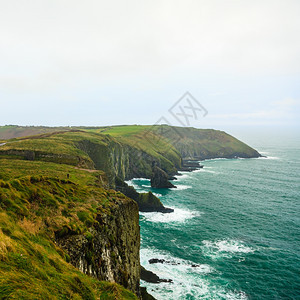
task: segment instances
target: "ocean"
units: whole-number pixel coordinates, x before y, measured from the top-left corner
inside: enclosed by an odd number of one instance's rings
[[[290,137],[274,138],[249,138],[251,145],[268,158],[248,159],[216,159],[203,161],[204,168],[194,172],[183,172],[174,183],[178,189],[151,189],[149,179],[134,179],[129,182],[140,192],[152,191],[159,197],[165,206],[174,208],[174,213],[167,214],[157,213],[140,213],[141,239],[141,264],[164,279],[172,279],[172,283],[153,284],[141,281],[141,285],[147,287],[148,292],[158,299],[300,299],[300,236],[299,232],[300,218],[300,139]],[[163,263],[148,263],[151,258],[163,259]]]

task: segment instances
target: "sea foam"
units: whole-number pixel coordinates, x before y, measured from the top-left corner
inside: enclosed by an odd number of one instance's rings
[[[176,188],[170,188],[170,190],[178,190],[176,191],[181,190],[185,190],[191,188],[192,188],[192,186],[186,185],[176,184],[176,183],[175,181]]]
[[[153,284],[141,281],[142,286],[146,286],[149,293],[159,300],[176,299],[234,299],[238,300],[247,299],[245,293],[237,291],[225,290],[224,286],[217,286],[209,280],[208,274],[216,272],[214,268],[207,264],[198,264],[191,261],[178,258],[171,255],[167,252],[149,248],[147,249],[141,249],[141,265],[158,275],[162,279],[172,279],[172,283],[165,283]],[[148,260],[154,258],[165,260],[165,263],[158,263],[150,264]]]
[[[254,252],[254,249],[244,245],[242,241],[234,240],[227,240],[209,241],[205,240],[201,242],[204,244],[200,247],[204,255],[213,258],[211,259],[216,259],[224,257],[231,257],[236,254],[243,254],[250,253]]]
[[[201,215],[201,213],[197,211],[193,211],[177,208],[173,208],[174,212],[170,213],[150,212],[140,212],[140,216],[141,215],[148,221],[156,223],[164,223],[177,222],[182,223],[189,219],[191,219],[197,217]]]

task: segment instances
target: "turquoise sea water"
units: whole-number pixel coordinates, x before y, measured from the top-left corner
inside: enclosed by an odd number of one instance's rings
[[[203,161],[204,170],[183,174],[174,183],[179,187],[173,190],[151,189],[149,180],[139,179],[130,181],[140,191],[151,190],[159,195],[165,206],[174,208],[175,212],[170,214],[152,213],[140,213],[141,237],[141,264],[164,279],[172,279],[173,283],[150,284],[142,282],[149,292],[158,299],[300,299],[300,236],[299,232],[300,218],[300,142],[296,139],[277,140],[260,139],[250,144],[269,158],[228,160],[222,159]],[[166,263],[148,264],[151,258],[166,259]]]

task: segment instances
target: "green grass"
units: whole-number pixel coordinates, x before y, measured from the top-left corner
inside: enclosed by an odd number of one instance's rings
[[[173,146],[168,143],[166,139],[162,138],[151,131],[149,126],[124,126],[102,131],[105,129],[88,129],[72,132],[57,132],[44,134],[30,137],[18,138],[6,141],[7,143],[0,147],[0,158],[30,160],[51,162],[76,166],[82,168],[104,170],[111,179],[113,176],[112,171],[111,158],[110,154],[113,148],[118,149],[123,149],[124,156],[128,154],[131,158],[132,163],[140,164],[136,168],[143,171],[144,176],[151,176],[152,161],[158,162],[163,169],[168,173],[175,173],[180,164],[180,155]],[[139,154],[147,156],[147,159],[136,160]],[[115,151],[120,152],[120,150]]]
[[[124,125],[120,126],[114,126],[101,128],[93,129],[87,129],[90,131],[95,131],[93,132],[108,134],[115,137],[122,137],[126,136],[127,137],[138,134],[144,131],[149,129],[152,126],[142,125]]]
[[[69,180],[75,183],[79,184],[90,185],[94,185],[96,181],[98,184],[107,185],[107,180],[106,176],[104,172],[100,170],[91,170],[79,169],[73,166],[63,164],[59,164],[50,162],[35,161],[17,160],[8,159],[2,158],[4,159],[0,159],[0,179],[7,180],[13,179],[17,179],[28,175],[31,176],[48,176],[54,178],[59,178]]]
[[[125,196],[112,190],[104,189],[99,177],[103,172],[90,172],[76,169],[70,166],[53,164],[42,162],[31,162],[12,159],[8,160],[1,160],[0,179],[0,299],[137,299],[135,295],[119,285],[99,281],[83,274],[68,263],[68,255],[55,245],[53,236],[63,236],[67,234],[90,234],[88,228],[97,222],[96,217],[98,213],[110,214],[110,207],[114,206],[116,201],[130,201]],[[66,171],[71,175],[66,179]],[[48,170],[48,177],[44,174]]]

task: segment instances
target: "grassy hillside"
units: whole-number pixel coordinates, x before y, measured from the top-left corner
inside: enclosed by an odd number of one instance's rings
[[[66,165],[56,165],[52,163],[6,159],[0,159],[0,166],[0,299],[137,299],[135,295],[119,285],[99,281],[83,274],[69,263],[69,256],[55,244],[56,237],[71,234],[82,234],[92,238],[89,228],[97,223],[97,214],[102,213],[109,214],[110,208],[120,202],[129,201],[125,196],[112,190],[105,189],[105,177],[103,172],[90,172],[82,170],[78,170]],[[101,175],[104,180],[99,180]]]
[[[97,132],[101,132],[105,134],[109,134],[126,143],[130,143],[134,142],[139,143],[144,150],[151,145],[157,145],[157,148],[161,149],[161,153],[166,153],[175,151],[180,153],[183,159],[193,159],[200,160],[210,158],[220,158],[218,157],[229,158],[242,157],[247,158],[260,156],[258,152],[254,149],[237,139],[223,131],[211,129],[198,129],[190,127],[177,127],[165,125],[144,126],[134,125],[129,125],[125,126],[116,126],[97,129],[92,129]]]
[[[35,126],[22,126],[12,125],[8,125],[6,126],[0,126],[0,139],[4,139],[5,140],[20,137],[35,135],[40,134],[50,133],[56,131],[66,131],[72,129],[69,127],[55,127]]]
[[[218,157],[255,157],[260,156],[254,149],[222,131],[165,126],[133,126],[62,128],[32,127],[20,127],[10,126],[0,127],[0,299],[137,299],[135,295],[118,285],[99,281],[83,274],[70,264],[70,255],[57,246],[56,239],[68,236],[80,236],[87,241],[94,241],[93,233],[96,229],[104,233],[110,231],[99,223],[98,215],[114,218],[113,209],[131,202],[137,207],[135,202],[112,189],[118,180],[120,190],[125,189],[129,194],[133,193],[136,199],[147,209],[152,209],[153,203],[157,206],[161,205],[160,200],[151,194],[139,195],[124,184],[122,180],[134,177],[151,177],[153,163],[161,168],[169,175],[175,174],[182,163],[182,159],[200,159]],[[126,283],[127,272],[121,271],[122,282]],[[109,236],[109,247],[115,243],[114,237]],[[92,260],[93,253],[87,253],[86,260]],[[111,261],[120,262],[112,256]]]
[[[239,140],[223,131],[208,129],[201,129],[182,127],[172,127],[165,125],[161,125],[159,126],[153,126],[152,129],[155,133],[162,136],[173,145],[176,150],[180,153],[183,159],[190,159],[199,160],[211,158],[233,158],[240,157],[244,158],[259,157],[260,155],[257,151]]]
[[[104,170],[111,179],[115,173],[123,179],[127,177],[136,176],[150,177],[152,161],[156,161],[167,173],[176,173],[176,167],[179,167],[181,162],[180,154],[165,140],[150,132],[145,135],[142,130],[120,136],[100,133],[104,129],[96,129],[74,130],[64,132],[55,132],[33,136],[17,138],[9,140],[2,140],[7,144],[0,146],[0,156],[5,157],[52,162],[72,165],[82,168]]]
[[[108,135],[115,138],[119,142],[142,150],[150,155],[161,155],[166,157],[173,162],[178,160],[178,152],[185,159],[201,159],[221,157],[227,158],[242,157],[258,157],[259,153],[252,148],[228,134],[222,131],[210,129],[201,129],[181,127],[174,127],[166,125],[157,125],[153,126],[139,125],[121,125],[119,126],[95,127],[60,127],[56,128],[44,127],[30,127],[4,126],[0,127],[0,140],[3,140],[15,137],[20,137],[31,134],[50,133],[48,132],[77,130],[104,135]]]

